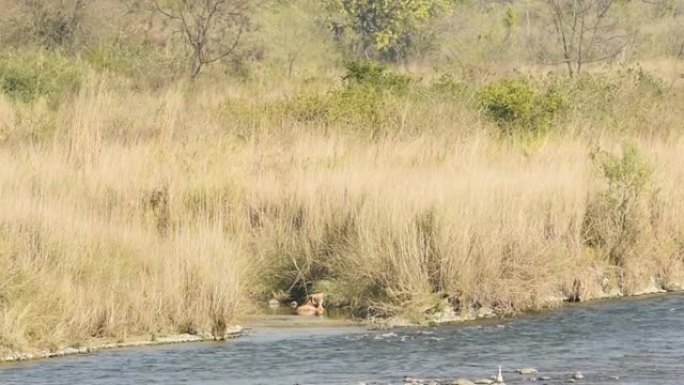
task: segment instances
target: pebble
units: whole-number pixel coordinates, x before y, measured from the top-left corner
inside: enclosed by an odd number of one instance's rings
[[[572,379],[579,380],[583,379],[584,377],[584,376],[579,370],[572,375]]]
[[[527,368],[523,368],[516,370],[516,372],[523,375],[527,375],[534,374],[538,373],[538,370],[534,368],[529,368],[529,367]]]
[[[451,385],[475,385],[473,382],[467,379],[461,378],[460,378],[451,382]]]

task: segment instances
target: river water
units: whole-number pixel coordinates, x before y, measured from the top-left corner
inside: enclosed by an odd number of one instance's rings
[[[107,351],[85,356],[77,356],[0,366],[0,384],[70,384],[166,384],[357,384],[361,382],[384,384],[401,384],[404,376],[444,379],[490,377],[501,364],[507,384],[533,384],[512,371],[517,368],[532,367],[539,369],[539,376],[547,376],[552,379],[535,383],[566,384],[570,372],[581,371],[585,376],[578,384],[684,385],[684,294],[642,298],[617,300],[570,306],[562,309],[524,316],[513,319],[428,328],[369,331],[355,327],[257,328],[245,337],[222,343],[205,343]]]

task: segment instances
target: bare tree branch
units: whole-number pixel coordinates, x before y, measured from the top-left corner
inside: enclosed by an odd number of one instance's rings
[[[549,9],[563,58],[560,62],[566,64],[570,75],[573,76],[581,72],[583,64],[605,60],[615,56],[626,46],[626,35],[620,33],[617,23],[610,20],[610,10],[613,6],[613,0],[545,0]],[[599,50],[609,50],[612,54],[600,55]]]
[[[250,0],[180,0],[163,6],[160,0],[155,0],[156,10],[162,15],[175,22],[177,30],[183,37],[183,41],[189,49],[191,56],[191,63],[190,76],[194,79],[205,65],[218,61],[234,53],[246,29],[247,19],[250,7]]]

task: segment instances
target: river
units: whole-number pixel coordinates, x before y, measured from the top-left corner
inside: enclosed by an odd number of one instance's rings
[[[106,351],[88,355],[0,365],[0,384],[64,385],[100,384],[104,385],[171,384],[357,384],[361,382],[383,384],[401,384],[404,376],[445,379],[490,377],[502,364],[507,385],[529,383],[513,370],[532,366],[551,380],[535,383],[566,384],[570,373],[581,371],[585,377],[578,384],[684,385],[684,294],[622,299],[567,306],[561,309],[502,320],[427,328],[413,328],[373,331],[355,327],[257,328],[244,337],[222,343],[203,343]]]

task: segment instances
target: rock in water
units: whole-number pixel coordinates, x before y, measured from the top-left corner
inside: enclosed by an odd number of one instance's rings
[[[572,379],[579,380],[583,379],[584,377],[584,376],[579,370],[572,375]]]
[[[522,368],[515,371],[520,374],[525,375],[537,374],[538,372],[539,371],[534,368]]]
[[[457,379],[451,382],[451,385],[474,385],[476,384],[467,379],[465,379],[459,378],[461,379]]]

